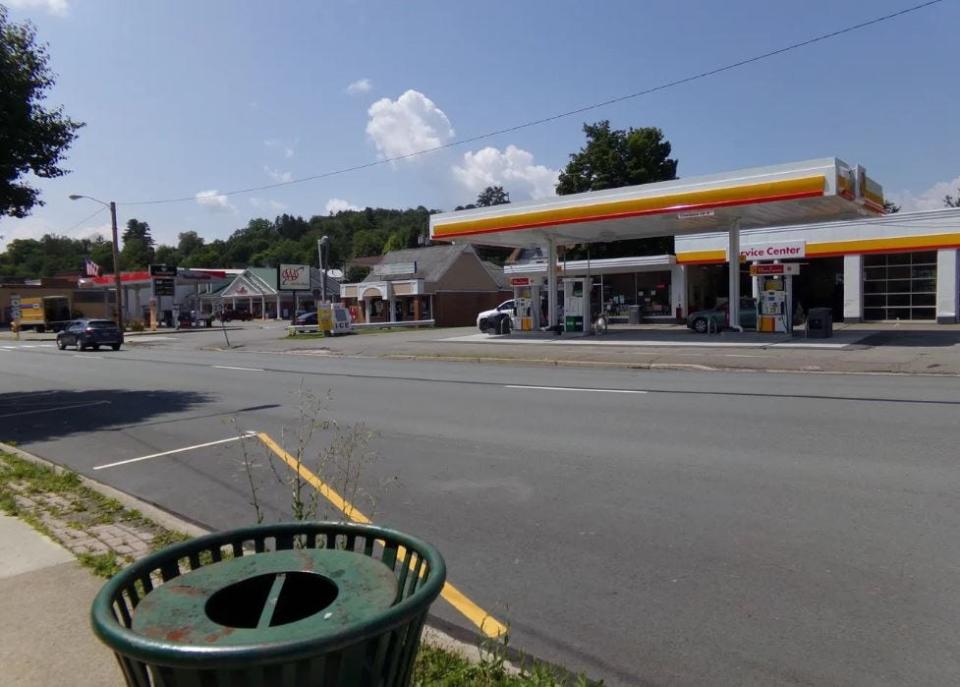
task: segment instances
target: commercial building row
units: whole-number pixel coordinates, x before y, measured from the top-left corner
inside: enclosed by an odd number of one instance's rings
[[[742,294],[756,293],[757,281],[749,277],[749,263],[774,261],[799,264],[799,273],[793,279],[793,302],[803,308],[830,307],[836,321],[917,321],[957,323],[960,298],[960,209],[950,209],[894,214],[837,221],[741,230],[738,262]],[[459,243],[390,252],[378,260],[364,281],[342,285],[327,274],[326,296],[349,305],[355,322],[421,322],[443,326],[472,325],[476,314],[512,296],[511,278],[546,276],[547,264],[542,254],[526,252],[526,260],[502,268],[482,260],[470,244]],[[558,276],[592,276],[605,308],[614,313],[639,305],[646,319],[669,321],[724,300],[729,294],[728,238],[725,232],[676,235],[674,254],[593,260],[558,260]],[[311,309],[323,296],[323,272],[311,267],[310,291],[292,292],[279,289],[276,268],[251,268],[234,270],[194,269],[178,271],[174,296],[157,298],[160,320],[185,312],[207,315],[230,309],[257,318],[289,318],[299,311]],[[50,279],[0,283],[0,324],[10,323],[10,296],[28,297],[68,295],[73,316],[112,317],[116,307],[112,275],[80,280]],[[154,284],[147,271],[122,274],[124,310],[127,320],[147,320]]]
[[[313,309],[323,296],[333,300],[339,300],[339,280],[315,268],[310,268],[309,289],[298,291],[286,291],[278,287],[279,277],[277,268],[217,269],[198,268],[180,268],[174,280],[173,294],[157,295],[155,280],[148,271],[121,272],[121,284],[124,319],[128,322],[149,322],[151,306],[156,309],[157,319],[162,323],[172,324],[180,315],[189,314],[197,318],[210,317],[228,310],[236,316],[267,319],[289,318],[299,311]],[[68,300],[71,317],[114,319],[116,315],[116,291],[114,274],[95,277],[20,279],[0,279],[0,325],[9,325],[12,320],[12,300],[64,297]]]

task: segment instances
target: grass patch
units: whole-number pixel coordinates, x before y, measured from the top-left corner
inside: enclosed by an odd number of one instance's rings
[[[412,684],[416,687],[588,687],[594,684],[582,676],[572,679],[559,675],[556,670],[543,664],[535,663],[525,667],[518,673],[508,671],[504,654],[505,647],[498,645],[492,650],[486,647],[479,663],[473,662],[457,653],[422,643],[419,649],[415,664]]]
[[[76,554],[77,558],[81,564],[87,567],[98,576],[106,578],[110,578],[117,574],[124,566],[116,553],[111,551],[103,554],[92,554],[86,553]]]
[[[86,539],[96,539],[98,527],[120,524],[143,535],[152,536],[149,549],[154,550],[190,538],[186,535],[169,530],[146,518],[138,510],[125,508],[122,503],[84,485],[79,476],[75,473],[32,462],[6,452],[0,452],[0,511],[18,517],[55,541],[72,550],[79,562],[99,576],[110,578],[134,559],[130,556],[118,553],[102,542],[109,550],[103,553],[90,553],[79,549],[76,541],[61,534],[66,530],[87,535]],[[124,534],[125,540],[133,536]]]
[[[300,333],[288,332],[287,338],[296,339],[313,339],[328,338],[321,332],[306,332]]]

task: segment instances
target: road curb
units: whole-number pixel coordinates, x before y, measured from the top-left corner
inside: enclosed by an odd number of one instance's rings
[[[847,370],[768,368],[707,365],[688,363],[665,363],[634,361],[603,361],[556,359],[512,358],[497,356],[475,356],[458,355],[454,356],[389,353],[385,353],[374,357],[386,360],[399,360],[445,362],[516,364],[527,365],[580,367],[616,368],[661,371],[689,371],[739,373],[806,374],[832,375],[955,378],[960,377],[960,373],[948,372],[919,372],[884,370]],[[371,357],[345,355],[341,357]]]
[[[49,468],[59,473],[70,472],[77,475],[82,485],[120,503],[126,508],[139,511],[142,515],[169,530],[180,532],[195,537],[210,534],[211,530],[151,503],[93,479],[67,469],[53,462],[25,451],[15,446],[0,442],[0,450],[27,461]],[[478,643],[472,643],[458,639],[440,627],[441,623],[430,623],[425,626],[422,641],[434,647],[458,653],[473,663],[479,663],[481,657]]]

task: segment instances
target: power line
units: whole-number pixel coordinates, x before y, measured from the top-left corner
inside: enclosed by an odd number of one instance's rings
[[[62,231],[65,234],[67,234],[98,215],[106,210],[106,207],[100,207],[94,212],[90,215],[68,228]]]
[[[843,35],[895,19],[940,3],[945,0],[929,0],[903,9],[751,57],[635,92],[598,102],[571,110],[462,139],[400,155],[378,159],[370,162],[291,180],[233,190],[216,194],[220,196],[231,196],[289,186],[371,168],[447,149],[461,146],[555,121],[711,77]],[[196,195],[172,198],[118,203],[124,205],[152,205],[192,201],[196,200]]]

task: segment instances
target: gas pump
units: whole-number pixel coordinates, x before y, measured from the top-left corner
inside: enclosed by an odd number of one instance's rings
[[[789,322],[790,314],[787,302],[787,295],[784,280],[775,278],[764,279],[763,287],[760,293],[757,328],[759,332],[789,332]]]
[[[757,331],[769,333],[792,333],[793,322],[792,277],[799,272],[799,265],[793,264],[773,263],[775,264],[755,264],[751,266],[751,275],[758,280],[759,294]]]
[[[511,319],[512,327],[515,331],[538,331],[541,325],[540,293],[541,287],[528,278],[520,278],[512,281],[514,289],[514,314]]]
[[[564,304],[564,333],[590,333],[591,329],[590,308],[590,290],[589,286],[590,278],[566,278],[563,282]]]

